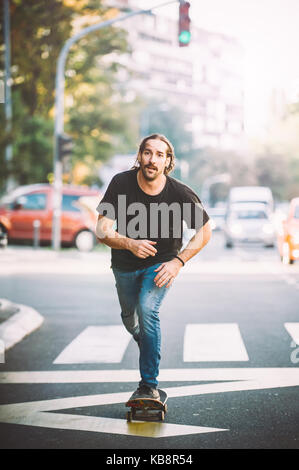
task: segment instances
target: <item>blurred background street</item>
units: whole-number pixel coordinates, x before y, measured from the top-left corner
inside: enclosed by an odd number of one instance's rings
[[[0,448],[194,449],[277,448],[298,448],[299,324],[299,101],[298,23],[299,7],[297,0],[200,0],[164,2],[121,0],[3,0],[0,12],[0,348]],[[110,266],[110,249],[98,243],[95,234],[96,208],[114,175],[132,168],[140,139],[152,133],[164,134],[175,146],[176,164],[171,176],[191,187],[199,196],[210,217],[213,238],[203,250],[182,268],[161,309],[162,343],[160,386],[169,393],[169,410],[164,423],[127,424],[124,404],[138,382],[138,348],[122,326],[114,279]],[[192,231],[184,231],[184,245],[192,236]]]

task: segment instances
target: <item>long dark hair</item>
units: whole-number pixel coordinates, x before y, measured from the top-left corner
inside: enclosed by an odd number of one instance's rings
[[[168,166],[164,170],[164,174],[166,175],[168,174],[174,169],[175,165],[175,154],[173,145],[171,143],[164,135],[160,134],[154,134],[144,137],[139,146],[137,157],[135,161],[134,166],[130,169],[138,169],[139,167],[138,156],[142,154],[145,148],[146,142],[151,139],[158,139],[162,141],[167,144],[168,149],[167,152],[167,157],[170,157],[170,162]]]

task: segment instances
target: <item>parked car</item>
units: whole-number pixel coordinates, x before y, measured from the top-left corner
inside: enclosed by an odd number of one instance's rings
[[[290,203],[287,217],[281,221],[281,224],[277,232],[277,244],[280,256],[283,263],[288,264],[293,264],[297,258],[299,260],[299,197],[292,199]]]
[[[224,230],[225,242],[227,248],[231,248],[235,243],[252,242],[262,243],[264,245],[268,247],[273,247],[275,242],[275,232],[271,217],[271,212],[268,212],[264,204],[258,203],[237,203],[231,205],[227,215],[223,230]]]
[[[33,241],[34,235],[34,225],[35,221],[39,221],[39,238],[42,245],[51,242],[52,236],[53,201],[53,186],[49,184],[35,184],[31,185],[21,186],[3,197],[0,201],[0,233],[6,235],[8,242],[15,241]],[[89,251],[96,245],[95,229],[97,217],[95,208],[100,200],[100,195],[99,191],[87,188],[69,185],[64,185],[62,191],[61,237],[61,242],[62,246],[75,246],[80,250]],[[85,201],[89,200],[89,204]]]

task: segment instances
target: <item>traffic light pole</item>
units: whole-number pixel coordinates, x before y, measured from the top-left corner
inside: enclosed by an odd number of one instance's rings
[[[60,53],[57,64],[55,88],[55,115],[54,138],[54,183],[53,206],[52,233],[52,248],[57,251],[61,248],[61,211],[62,189],[62,162],[59,156],[59,136],[63,134],[64,130],[64,101],[65,79],[65,65],[68,53],[72,45],[80,39],[88,34],[114,24],[114,23],[123,21],[131,17],[142,14],[150,14],[155,9],[174,3],[179,3],[181,0],[172,0],[148,9],[134,11],[118,17],[84,28],[78,33],[67,40]]]

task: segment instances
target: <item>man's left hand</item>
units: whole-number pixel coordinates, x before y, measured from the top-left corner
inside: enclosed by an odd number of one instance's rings
[[[155,269],[155,271],[159,271],[158,275],[154,278],[154,281],[157,287],[161,287],[165,285],[165,283],[167,288],[170,287],[173,282],[175,278],[178,274],[182,266],[181,262],[175,258],[175,259],[172,260],[161,264],[158,268]]]

